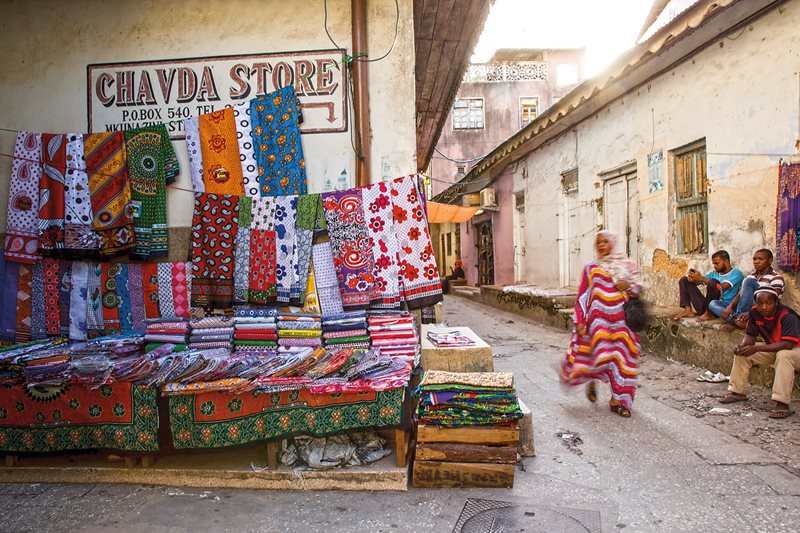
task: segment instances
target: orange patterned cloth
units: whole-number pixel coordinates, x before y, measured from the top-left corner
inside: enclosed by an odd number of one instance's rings
[[[198,116],[199,128],[202,157],[203,179],[206,193],[241,196],[245,195],[233,108],[226,108],[222,110]]]

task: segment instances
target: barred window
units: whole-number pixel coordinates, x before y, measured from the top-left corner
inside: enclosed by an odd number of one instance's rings
[[[484,103],[483,98],[463,98],[461,99],[456,99],[453,106],[453,130],[466,129],[484,129]]]
[[[676,218],[677,250],[679,254],[708,253],[708,218],[706,152],[705,142],[701,141],[681,149],[674,151],[674,170],[676,201]]]

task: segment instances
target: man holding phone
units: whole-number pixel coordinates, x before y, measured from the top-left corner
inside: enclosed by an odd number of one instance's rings
[[[739,292],[743,278],[743,273],[738,269],[731,267],[729,252],[721,249],[712,255],[713,270],[704,276],[694,269],[690,269],[685,277],[679,280],[680,304],[683,310],[672,319],[677,320],[698,315],[698,321],[705,321],[716,317],[714,309],[724,310],[736,296]],[[701,292],[700,285],[705,285],[706,289],[705,295]],[[715,301],[722,305],[710,305]]]

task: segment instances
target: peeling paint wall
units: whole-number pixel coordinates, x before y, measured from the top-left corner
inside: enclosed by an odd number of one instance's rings
[[[85,131],[87,127],[86,68],[88,64],[163,59],[327,49],[334,48],[323,30],[323,1],[293,2],[270,0],[82,0],[8,0],[0,3],[0,72],[0,128],[55,132]],[[369,91],[372,133],[372,182],[412,173],[416,170],[415,153],[414,53],[412,0],[400,0],[399,30],[393,51],[386,59],[369,64]],[[344,170],[353,186],[355,169],[350,130],[343,133],[303,135],[310,191],[321,192],[329,178],[334,184]],[[369,57],[380,56],[391,47],[395,28],[395,2],[369,2],[367,10]],[[351,49],[350,0],[328,0],[328,29],[339,46]],[[191,193],[171,189],[168,193],[168,224],[172,227],[189,227],[192,210]],[[176,186],[192,189],[184,140],[175,142],[182,169]],[[11,159],[0,157],[0,199],[7,196]],[[14,133],[0,132],[0,152],[13,153]],[[5,220],[6,200],[0,200],[0,220]]]
[[[613,102],[556,139],[529,154],[514,174],[516,189],[525,187],[531,202],[526,206],[528,250],[526,270],[530,282],[548,286],[566,285],[562,271],[568,254],[559,238],[559,206],[565,201],[561,188],[561,172],[577,166],[580,185],[574,217],[591,234],[572,237],[580,251],[574,254],[581,265],[592,257],[592,225],[603,221],[595,201],[602,197],[601,173],[632,159],[636,161],[641,216],[639,258],[651,301],[663,305],[677,305],[677,281],[690,266],[704,272],[711,269],[710,252],[728,249],[734,265],[745,271],[752,270],[752,253],[763,246],[774,250],[777,188],[777,168],[780,157],[796,157],[795,144],[800,136],[799,98],[800,46],[800,2],[789,2],[747,26],[731,38],[722,37],[690,59]],[[709,185],[708,207],[710,251],[708,256],[678,255],[674,224],[674,165],[670,151],[703,138],[706,143]],[[648,192],[648,154],[663,149],[664,190]],[[787,302],[797,302],[798,290],[790,277]]]

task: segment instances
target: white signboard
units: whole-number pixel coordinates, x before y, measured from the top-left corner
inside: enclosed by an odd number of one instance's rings
[[[120,131],[164,122],[173,139],[184,139],[183,120],[240,103],[289,85],[294,85],[302,106],[302,133],[326,133],[347,131],[347,89],[346,69],[340,66],[342,51],[328,50],[164,60],[92,65],[87,66],[88,132]]]

